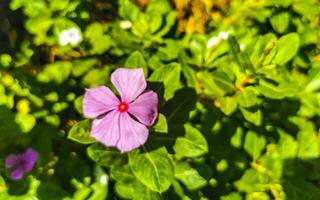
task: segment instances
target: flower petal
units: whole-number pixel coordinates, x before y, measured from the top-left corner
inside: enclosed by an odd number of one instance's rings
[[[111,77],[111,81],[118,91],[121,97],[121,100],[127,103],[129,103],[136,99],[146,88],[146,82],[142,68],[133,69],[119,68],[112,73]]]
[[[154,122],[158,114],[158,98],[156,93],[150,90],[141,94],[135,101],[130,104],[129,105],[128,112],[138,119],[139,121],[147,126],[151,126]]]
[[[122,152],[127,152],[132,150],[144,144],[146,141],[148,137],[148,131],[147,127],[140,123],[134,120],[127,112],[124,112],[120,114],[120,131],[121,131],[120,135],[120,139],[117,145],[117,148]]]
[[[22,159],[24,160],[24,164],[23,166],[24,172],[28,172],[31,171],[35,164],[38,158],[38,153],[34,150],[31,148],[27,149],[22,155]]]
[[[118,98],[114,95],[110,89],[104,86],[100,86],[98,87],[97,87],[86,90],[83,101],[83,110],[85,117],[90,118],[95,118],[112,110],[116,108],[117,108],[118,104],[120,103]]]
[[[120,134],[119,119],[120,112],[118,110],[114,110],[107,114],[103,117],[99,119],[94,119],[91,131],[91,136],[97,140],[98,141],[109,147],[116,146],[120,138]]]
[[[65,46],[66,45],[70,42],[69,35],[69,34],[67,30],[63,31],[60,33],[59,39],[59,43],[61,46]]]
[[[7,168],[11,168],[15,166],[20,163],[20,159],[21,159],[19,155],[11,154],[7,156],[5,162],[5,167]]]
[[[19,167],[15,169],[15,170],[11,172],[10,177],[12,180],[20,180],[23,176],[24,173],[23,168],[24,167],[20,166]]]

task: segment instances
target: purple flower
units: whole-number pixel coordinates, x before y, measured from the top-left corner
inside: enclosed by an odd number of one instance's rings
[[[14,180],[19,180],[23,177],[24,173],[30,172],[33,168],[38,158],[38,153],[34,150],[32,148],[28,148],[26,151],[21,154],[9,154],[6,158],[5,163],[5,167],[12,170],[10,176],[11,179]]]
[[[94,119],[91,131],[91,136],[108,147],[117,147],[122,152],[127,152],[144,144],[148,137],[148,127],[153,124],[158,114],[158,98],[156,93],[150,90],[146,90],[146,82],[142,68],[134,69],[119,68],[112,73],[111,78],[112,83],[120,94],[121,99],[119,100],[108,87],[102,86],[97,87],[87,90],[84,96],[83,103],[83,107],[84,115],[88,118]]]

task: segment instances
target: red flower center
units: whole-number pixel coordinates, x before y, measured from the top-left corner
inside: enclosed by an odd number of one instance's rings
[[[120,112],[124,112],[128,110],[128,104],[124,102],[122,102],[118,105],[118,109]]]

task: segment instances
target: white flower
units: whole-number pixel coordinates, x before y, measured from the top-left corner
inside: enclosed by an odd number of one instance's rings
[[[130,29],[132,27],[132,23],[129,21],[120,21],[119,26],[123,29]]]
[[[108,181],[108,176],[105,174],[104,174],[100,176],[100,183],[104,185],[107,185]]]
[[[229,34],[228,32],[221,32],[217,35],[219,36],[213,37],[212,38],[208,40],[207,44],[207,48],[210,48],[217,45],[218,44],[223,40],[226,40],[228,38]]]
[[[77,45],[81,42],[83,38],[82,39],[82,34],[80,30],[80,29],[74,27],[72,28],[71,28],[64,30],[60,33],[59,40],[59,44],[63,46],[65,46],[69,44],[72,46],[76,46]]]
[[[207,44],[207,48],[210,48],[217,45],[220,41],[221,39],[218,37],[212,37],[212,38],[208,40]]]
[[[227,32],[220,32],[218,37],[224,40],[228,39],[229,35],[229,33]]]

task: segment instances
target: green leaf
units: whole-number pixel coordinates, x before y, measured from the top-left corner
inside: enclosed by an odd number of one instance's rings
[[[268,34],[261,36],[259,36],[257,41],[255,41],[254,47],[250,57],[250,59],[253,64],[255,68],[260,68],[264,63],[265,65],[270,64],[271,61],[275,55],[277,49],[276,47],[276,43],[277,39],[275,35],[271,33],[268,33]]]
[[[239,72],[243,73],[247,70],[251,72],[254,72],[254,68],[249,58],[249,57],[246,52],[244,52],[240,51],[240,46],[238,43],[237,39],[233,36],[229,36],[228,39],[228,41],[230,48],[232,56],[233,56],[240,68]]]
[[[30,131],[36,124],[36,120],[34,116],[33,115],[21,113],[17,113],[15,118],[15,122],[18,123],[22,131],[22,132],[26,133]]]
[[[293,159],[297,156],[298,150],[298,144],[291,135],[288,134],[281,130],[279,130],[280,137],[279,144],[279,149],[281,157],[283,160],[288,159]]]
[[[129,57],[126,61],[125,63],[125,67],[132,68],[143,68],[144,70],[144,74],[147,75],[148,73],[148,67],[146,62],[143,56],[139,51],[134,51],[136,52],[131,53]]]
[[[319,90],[320,88],[320,68],[314,68],[310,70],[308,74],[308,79],[309,81],[306,87],[306,91],[312,92],[313,91]]]
[[[283,36],[278,40],[277,45],[277,52],[272,62],[272,63],[282,65],[290,61],[297,53],[299,49],[299,40],[300,42],[299,35],[296,33],[290,33]]]
[[[260,181],[260,177],[257,171],[253,169],[247,169],[242,176],[240,180],[236,181],[234,184],[238,191],[243,192],[247,192],[247,193],[259,191],[263,191],[265,187]]]
[[[288,89],[287,91],[286,88],[282,88],[279,86],[277,86],[266,81],[262,80],[260,80],[259,84],[256,88],[256,90],[264,96],[269,98],[272,99],[282,99],[286,97],[287,93]]]
[[[221,197],[221,200],[242,200],[243,199],[240,193],[234,192],[231,193],[231,194],[224,196]]]
[[[297,139],[299,144],[298,157],[302,159],[314,159],[319,158],[320,152],[320,140],[318,136],[317,135],[317,131],[315,130],[302,130],[298,132]]]
[[[186,162],[176,162],[174,166],[175,174],[174,172],[174,177],[183,183],[188,189],[189,190],[195,190],[199,189],[203,187],[207,184],[207,182],[203,177],[199,175],[198,171],[193,168]]]
[[[72,70],[72,75],[76,77],[77,77],[81,76],[87,72],[92,69],[97,62],[97,59],[93,58],[89,58],[87,59],[83,59],[74,61],[73,64],[74,68]]]
[[[237,108],[237,100],[236,98],[232,96],[233,97],[226,96],[228,97],[222,97],[217,99],[217,100],[219,103],[219,107],[223,113],[227,115],[228,116],[230,116]]]
[[[98,164],[105,167],[109,167],[121,165],[122,163],[126,161],[126,155],[124,154],[122,154],[117,150],[113,148],[109,148],[97,143],[96,143],[87,148],[87,153],[90,158]]]
[[[239,106],[241,107],[239,107],[242,114],[246,120],[256,125],[256,126],[260,126],[262,122],[262,114],[261,110],[256,107],[257,108],[253,108],[247,109],[246,108]]]
[[[53,64],[49,64],[45,66],[44,70],[43,70],[38,74],[37,79],[41,82],[51,82],[53,81],[59,84],[60,84],[66,80],[69,76],[71,73],[72,68],[72,64],[70,62],[64,61],[57,61]]]
[[[158,193],[154,192],[149,189],[139,181],[133,173],[130,166],[128,164],[124,165],[111,168],[110,175],[112,179],[116,180],[115,186],[114,189],[118,196],[122,197],[122,198],[138,200],[143,199],[149,200],[158,199],[160,197]]]
[[[156,124],[153,126],[153,130],[156,132],[163,133],[168,133],[168,129],[167,120],[165,116],[163,114],[159,113],[158,119]]]
[[[188,124],[186,124],[185,126],[184,124],[185,136],[183,137],[178,137],[175,144],[173,148],[176,154],[176,156],[181,157],[189,157],[193,158],[198,157],[207,153],[208,151],[208,146],[207,142],[205,138],[200,131]]]
[[[84,144],[90,144],[95,142],[95,141],[91,136],[90,138],[91,121],[89,120],[84,120],[76,123],[71,129],[68,134],[68,138],[79,143]]]
[[[252,88],[247,87],[245,88],[241,88],[237,93],[236,97],[239,104],[240,105],[246,108],[252,107],[258,103],[258,99],[255,93]]]
[[[174,172],[172,164],[168,156],[167,150],[163,147],[156,150],[149,152],[144,153],[139,155],[139,151],[134,151],[129,153],[129,164],[133,172],[138,179],[145,185],[152,190],[158,192],[163,192],[167,190],[170,186],[173,179]]]
[[[229,78],[224,72],[219,72],[217,71],[213,73],[205,72],[199,72],[197,75],[198,80],[204,89],[204,93],[209,96],[213,98],[220,97],[222,97],[229,93],[231,93],[234,89],[233,83],[232,82]]]
[[[265,148],[266,143],[266,139],[262,136],[252,131],[248,131],[245,136],[244,145],[244,149],[250,154],[253,159],[253,160],[257,160],[261,155],[262,152]]]
[[[162,84],[163,84],[164,90],[164,99],[167,100],[171,99],[174,95],[175,91],[181,87],[180,78],[181,71],[181,67],[180,64],[176,63],[170,63],[170,64],[159,68],[154,71],[149,78],[148,81],[153,82],[158,82]]]
[[[290,14],[287,12],[281,12],[273,15],[272,16],[270,19],[270,22],[274,30],[281,34],[285,32],[288,28],[289,24]]]
[[[86,38],[89,42],[91,46],[90,47],[89,52],[92,54],[102,54],[109,49],[110,49],[113,44],[112,38],[109,35],[105,34],[104,35],[105,28],[106,27],[99,23],[93,23],[88,26],[87,26],[84,34]]]

